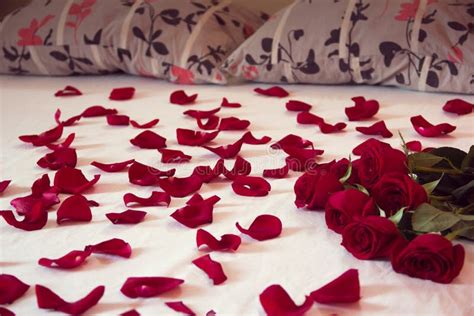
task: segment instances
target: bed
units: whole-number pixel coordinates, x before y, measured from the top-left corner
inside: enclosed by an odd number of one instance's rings
[[[214,310],[216,315],[264,315],[257,296],[270,284],[281,284],[292,296],[297,304],[303,303],[304,295],[330,281],[351,267],[359,270],[362,298],[358,303],[335,305],[315,304],[307,315],[333,314],[344,315],[471,315],[474,311],[474,246],[471,242],[459,241],[466,249],[465,263],[460,275],[450,284],[439,284],[395,273],[387,261],[361,261],[354,258],[340,246],[340,236],[326,229],[323,212],[297,209],[294,204],[293,184],[300,173],[292,172],[284,179],[269,179],[272,189],[268,197],[241,197],[232,192],[228,181],[220,180],[203,186],[199,192],[206,197],[215,194],[221,198],[214,211],[213,223],[203,227],[216,236],[227,233],[238,233],[235,226],[236,221],[246,226],[258,215],[263,213],[277,215],[283,221],[283,232],[278,238],[261,242],[243,236],[241,248],[235,253],[213,252],[212,257],[223,265],[228,281],[216,287],[190,261],[207,252],[195,248],[195,230],[184,227],[168,216],[176,209],[183,206],[187,198],[173,198],[170,206],[141,208],[148,212],[146,220],[138,225],[112,225],[105,216],[107,212],[125,210],[122,200],[124,194],[130,192],[145,197],[154,189],[128,184],[126,172],[105,173],[90,165],[91,161],[112,162],[135,159],[145,164],[165,169],[172,165],[163,165],[156,150],[139,150],[128,142],[139,132],[133,128],[108,126],[103,117],[89,119],[67,129],[76,133],[75,146],[78,152],[78,166],[88,178],[100,173],[100,181],[86,196],[101,205],[93,209],[92,223],[57,225],[53,215],[42,230],[26,232],[15,229],[0,221],[0,272],[16,276],[28,284],[41,284],[53,289],[67,300],[74,300],[85,295],[97,285],[106,285],[105,296],[87,313],[95,315],[116,315],[134,308],[143,315],[174,315],[164,302],[183,301],[200,316]],[[32,181],[47,172],[36,166],[36,161],[48,151],[19,142],[18,136],[47,130],[54,125],[54,113],[59,107],[64,117],[72,116],[95,104],[114,108],[140,122],[159,117],[160,123],[151,129],[168,139],[168,147],[182,150],[194,158],[189,162],[178,166],[176,176],[186,176],[198,165],[214,165],[218,157],[203,148],[177,145],[175,131],[176,127],[196,129],[195,121],[182,115],[185,109],[209,110],[218,106],[223,96],[242,104],[242,108],[223,108],[221,114],[250,120],[252,133],[258,137],[268,135],[275,141],[291,132],[313,141],[316,147],[325,150],[320,162],[349,157],[352,148],[369,137],[355,132],[354,127],[375,122],[375,118],[367,122],[349,122],[345,132],[334,134],[323,134],[313,127],[296,124],[296,115],[285,110],[285,99],[267,98],[253,93],[254,88],[267,86],[262,84],[244,84],[229,86],[181,86],[187,93],[199,93],[197,104],[186,107],[169,104],[169,94],[177,89],[176,85],[157,80],[120,75],[109,76],[54,78],[0,76],[0,156],[1,178],[14,180],[0,198],[0,209],[8,209],[10,199],[27,194]],[[447,145],[468,150],[474,135],[472,116],[457,116],[444,113],[441,108],[446,101],[453,98],[452,94],[430,94],[383,87],[286,85],[291,97],[312,104],[315,112],[332,122],[345,121],[344,108],[351,105],[351,97],[358,96],[379,100],[381,107],[376,119],[384,119],[395,136],[383,140],[400,149],[399,131],[407,141],[421,140],[425,147]],[[40,257],[57,258],[73,249],[78,249],[111,238],[121,238],[131,244],[134,253],[130,259],[101,256],[91,257],[85,265],[73,271],[50,269],[39,266],[37,262]],[[128,276],[164,275],[184,279],[185,283],[180,288],[156,298],[130,300],[120,293],[119,289]],[[240,155],[252,163],[252,175],[261,175],[263,169],[282,167],[285,155],[264,145],[256,146],[243,145]],[[413,129],[408,118],[422,113],[430,122],[448,121],[458,127],[451,135],[439,138],[421,138]],[[44,313],[36,308],[35,292],[31,289],[10,308],[18,315],[39,315]],[[109,101],[108,94],[111,89],[130,85],[136,88],[135,98],[128,101]],[[55,98],[53,93],[67,84],[79,88],[84,94],[78,97]],[[242,132],[222,132],[214,142],[221,145],[235,141]]]

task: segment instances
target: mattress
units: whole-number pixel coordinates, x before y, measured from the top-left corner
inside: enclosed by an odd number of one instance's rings
[[[241,197],[233,192],[228,181],[219,181],[204,185],[199,192],[205,197],[217,194],[221,199],[214,209],[214,222],[203,227],[216,236],[228,233],[238,233],[235,222],[247,226],[259,214],[274,214],[282,220],[284,228],[279,238],[261,242],[243,236],[241,248],[235,253],[213,252],[211,257],[222,264],[229,280],[217,287],[190,261],[206,253],[197,249],[195,241],[196,230],[184,227],[168,215],[183,205],[188,198],[173,198],[169,207],[152,207],[142,208],[149,213],[145,221],[137,225],[111,225],[104,213],[125,211],[122,196],[129,191],[143,197],[157,189],[129,184],[126,172],[105,173],[90,165],[91,161],[115,162],[134,158],[142,163],[166,170],[174,165],[162,165],[157,150],[139,150],[128,142],[141,131],[132,128],[107,126],[104,117],[85,120],[67,130],[76,133],[75,146],[78,152],[78,167],[88,178],[101,173],[100,182],[87,194],[87,198],[99,202],[101,206],[93,208],[92,222],[58,226],[52,213],[46,226],[39,231],[27,232],[15,229],[0,220],[0,272],[14,275],[30,285],[41,284],[50,288],[67,300],[73,301],[84,296],[97,285],[106,285],[105,295],[97,305],[87,312],[92,315],[116,315],[134,308],[144,315],[176,315],[163,302],[182,301],[201,316],[212,310],[218,315],[264,315],[258,296],[270,284],[282,284],[298,305],[304,301],[304,295],[322,286],[350,268],[359,269],[362,299],[358,303],[334,306],[315,304],[307,315],[335,314],[342,315],[472,315],[474,311],[474,244],[460,240],[466,250],[465,263],[460,275],[448,286],[395,273],[388,261],[363,261],[353,258],[340,244],[340,236],[327,229],[323,212],[305,211],[294,206],[293,184],[300,173],[292,172],[285,179],[269,179],[272,189],[268,197]],[[267,134],[275,141],[292,132],[313,141],[316,147],[325,150],[320,162],[349,157],[352,148],[369,137],[355,132],[355,126],[366,125],[371,122],[349,122],[345,133],[323,134],[315,127],[297,125],[295,114],[285,110],[285,99],[267,98],[254,94],[253,89],[258,85],[248,84],[229,86],[179,86],[151,79],[118,75],[103,77],[48,78],[0,76],[0,179],[13,179],[12,185],[0,196],[0,209],[10,209],[10,199],[28,194],[32,182],[46,172],[53,178],[54,172],[39,168],[35,162],[48,151],[20,142],[17,136],[41,132],[54,126],[54,112],[59,108],[65,118],[80,113],[92,104],[112,107],[142,123],[158,117],[161,121],[152,130],[168,139],[167,144],[169,148],[182,150],[193,157],[191,162],[177,166],[177,176],[188,176],[196,165],[214,165],[219,157],[202,148],[179,146],[176,141],[176,128],[197,129],[195,121],[182,115],[185,109],[207,110],[217,107],[223,97],[242,104],[242,108],[223,108],[219,114],[251,120],[250,130],[257,138]],[[473,141],[474,125],[470,115],[460,117],[443,113],[441,106],[455,95],[447,94],[430,94],[387,88],[359,86],[325,86],[291,85],[285,87],[293,98],[313,104],[313,112],[333,123],[347,120],[343,108],[352,105],[351,97],[358,96],[379,100],[381,107],[376,119],[383,119],[395,136],[383,140],[400,149],[398,131],[407,141],[420,139],[425,147],[447,145],[467,150]],[[111,238],[120,238],[130,243],[134,251],[130,260],[103,256],[91,257],[85,265],[72,271],[48,269],[36,264],[40,257],[57,258],[70,251]],[[128,299],[119,290],[128,276],[169,276],[186,280],[179,290],[151,299]],[[240,155],[252,163],[252,175],[261,175],[263,169],[282,167],[286,155],[270,149],[268,145],[252,146],[244,145]],[[430,122],[448,122],[458,127],[450,136],[438,138],[421,138],[412,128],[409,118],[420,113]],[[8,308],[20,315],[38,315],[46,313],[37,308],[34,291],[31,287],[25,295]],[[169,93],[179,88],[199,95],[197,104],[187,107],[169,104]],[[137,90],[135,97],[128,101],[110,101],[107,96],[112,88],[134,86]],[[81,97],[56,98],[53,93],[66,85],[74,85],[84,93]],[[222,132],[215,141],[219,145],[233,143],[243,132]]]

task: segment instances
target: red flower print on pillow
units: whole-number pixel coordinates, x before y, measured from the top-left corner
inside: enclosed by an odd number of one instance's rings
[[[20,38],[17,43],[18,46],[24,46],[41,45],[43,44],[43,40],[40,36],[36,34],[40,28],[47,24],[55,16],[51,15],[46,15],[42,20],[38,22],[36,18],[30,21],[30,25],[26,28],[22,28],[18,31],[18,35]]]

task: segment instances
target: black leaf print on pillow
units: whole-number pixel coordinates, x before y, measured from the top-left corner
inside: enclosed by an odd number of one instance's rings
[[[55,51],[50,52],[50,56],[59,61],[67,63],[68,68],[72,71],[72,75],[83,73],[85,72],[83,66],[92,66],[93,64],[88,58],[82,57],[75,57],[70,54],[70,49],[68,45],[63,46],[65,52]]]
[[[123,57],[127,57],[130,61],[131,59],[131,53],[128,49],[118,48],[117,51],[117,55],[121,63],[124,62],[125,58]]]
[[[384,63],[386,67],[390,66],[393,59],[398,52],[402,51],[402,50],[401,46],[394,42],[386,41],[388,42],[383,42],[379,45],[379,49],[382,54],[384,57]]]
[[[13,66],[9,66],[9,72],[19,75],[21,75],[29,73],[29,71],[23,68],[22,62],[24,61],[28,61],[31,57],[25,46],[23,46],[21,51],[18,51],[17,47],[11,46],[10,51],[8,48],[4,47],[2,48],[3,52],[4,58],[14,63],[17,63]]]
[[[90,45],[99,45],[101,41],[102,29],[99,29],[91,39],[85,35],[84,36],[84,43]]]
[[[198,73],[202,75],[206,71],[208,76],[209,74],[210,76],[215,67],[215,65],[221,62],[226,53],[220,45],[215,47],[208,46],[208,53],[202,56],[192,55],[188,58],[187,63],[188,63],[187,68],[191,70],[194,66]]]

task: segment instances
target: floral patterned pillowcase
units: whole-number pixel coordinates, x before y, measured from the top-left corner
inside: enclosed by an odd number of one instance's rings
[[[442,91],[474,94],[474,5],[472,0],[444,1],[428,0],[300,0],[293,3],[275,15],[227,59],[223,67],[230,74],[249,80],[270,82],[340,84],[344,83],[399,86],[422,91]]]
[[[61,75],[90,74],[101,74],[120,71],[145,76],[164,78],[180,83],[201,83],[206,82],[225,83],[226,79],[220,68],[224,59],[264,22],[263,18],[237,5],[232,4],[231,0],[222,1],[210,0],[177,1],[173,0],[70,0],[66,1],[36,0],[29,5],[7,16],[0,25],[0,44],[2,48],[0,59],[0,72],[14,74]]]

